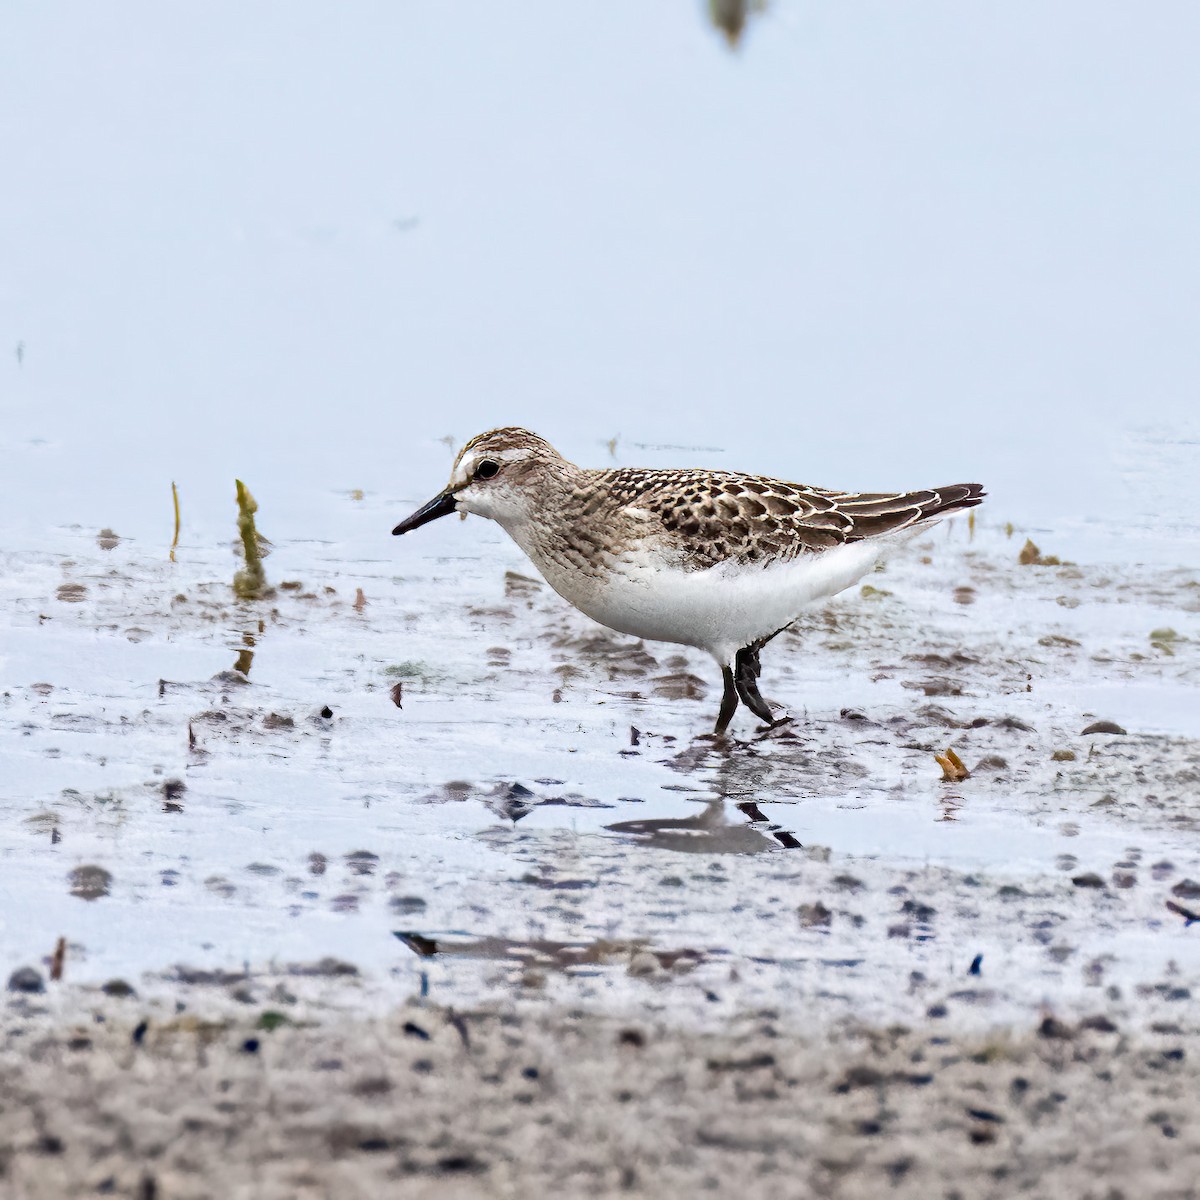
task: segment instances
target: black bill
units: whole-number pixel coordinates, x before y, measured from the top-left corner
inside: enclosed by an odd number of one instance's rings
[[[456,511],[456,499],[453,493],[447,492],[426,503],[410,516],[398,524],[393,530],[393,535],[400,535],[411,531],[438,518],[448,515]]]

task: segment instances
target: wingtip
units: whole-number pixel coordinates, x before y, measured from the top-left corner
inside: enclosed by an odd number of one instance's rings
[[[976,483],[964,483],[933,489],[941,502],[928,515],[937,516],[962,509],[976,507],[987,497],[983,485]]]

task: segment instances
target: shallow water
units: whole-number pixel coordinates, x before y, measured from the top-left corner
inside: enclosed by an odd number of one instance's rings
[[[175,969],[261,974],[334,957],[361,971],[363,1004],[423,989],[461,1004],[505,989],[607,1004],[801,1007],[911,1018],[949,992],[992,1020],[1030,1011],[1047,999],[1078,1005],[1099,981],[1129,986],[1200,970],[1196,938],[1163,906],[1184,879],[1200,879],[1194,836],[1200,757],[1196,574],[1185,570],[1016,566],[1018,540],[990,527],[937,529],[858,591],[808,615],[766,660],[764,684],[797,718],[765,737],[741,717],[730,749],[706,738],[719,692],[713,669],[699,653],[608,636],[543,588],[506,570],[508,548],[485,541],[477,558],[406,557],[384,562],[356,552],[356,531],[386,523],[381,503],[341,500],[345,542],[281,544],[267,561],[278,592],[257,605],[232,601],[230,557],[183,546],[174,565],[126,541],[102,550],[94,533],[60,531],[61,553],[4,556],[2,938],[9,962],[35,962],[66,935],[73,981],[127,977],[146,989]],[[933,755],[953,745],[974,773],[960,784],[942,783]],[[963,972],[983,953],[988,995],[963,1001]],[[1127,736],[1079,736],[1096,717],[1126,724]],[[440,952],[421,956],[392,937],[395,930],[435,941]],[[475,522],[457,532],[466,550],[478,548]],[[1150,633],[1172,627],[1179,636],[1154,648]]]

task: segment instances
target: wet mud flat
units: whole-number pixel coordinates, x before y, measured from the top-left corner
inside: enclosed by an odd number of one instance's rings
[[[190,550],[168,565],[114,536],[64,532],[60,552],[4,556],[0,717],[0,896],[5,1072],[25,1090],[2,1105],[9,1180],[138,1195],[203,1194],[192,1175],[226,1153],[233,1183],[255,1194],[377,1194],[380,1179],[407,1194],[505,1194],[505,1190],[690,1192],[710,1181],[783,1194],[947,1193],[1008,1195],[1029,1163],[1070,1193],[1141,1177],[1175,1196],[1193,1145],[1194,996],[1200,995],[1200,632],[1200,580],[1191,569],[1057,563],[995,529],[940,529],[852,593],[807,615],[764,656],[763,691],[795,716],[772,731],[741,717],[724,744],[708,736],[721,689],[703,655],[607,635],[524,575],[499,541],[468,558],[393,562],[342,544],[279,545],[267,600],[235,603],[224,553]],[[160,1146],[127,1132],[145,1112]],[[326,1149],[336,1127],[363,1133]],[[167,1145],[194,1146],[181,1166]],[[552,1072],[558,1093],[532,1087]]]
[[[843,1021],[816,1032],[771,1010],[741,1013],[717,1030],[689,1029],[646,1014],[404,1005],[382,1017],[266,1022],[232,1014],[204,1018],[118,999],[77,997],[73,1018],[8,1007],[0,1027],[0,1186],[12,1197],[284,1197],[685,1196],[702,1192],[777,1197],[1081,1196],[1179,1198],[1193,1196],[1200,1171],[1200,1069],[1194,1016],[1131,1033],[1099,1014],[1073,1023],[1046,1017],[1032,1029],[969,1033]]]

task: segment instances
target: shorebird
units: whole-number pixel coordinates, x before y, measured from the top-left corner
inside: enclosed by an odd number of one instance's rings
[[[564,458],[542,437],[519,427],[491,429],[467,442],[457,456],[446,489],[393,528],[398,536],[454,512],[482,515],[501,524],[559,596],[602,625],[639,638],[688,645],[709,652],[721,669],[724,693],[713,733],[723,736],[740,702],[769,726],[779,723],[758,689],[761,648],[795,621],[805,605],[838,593],[864,577],[896,540],[933,520],[980,503],[985,493],[979,484],[967,483],[901,493],[848,493],[731,471],[690,469],[582,468]]]

